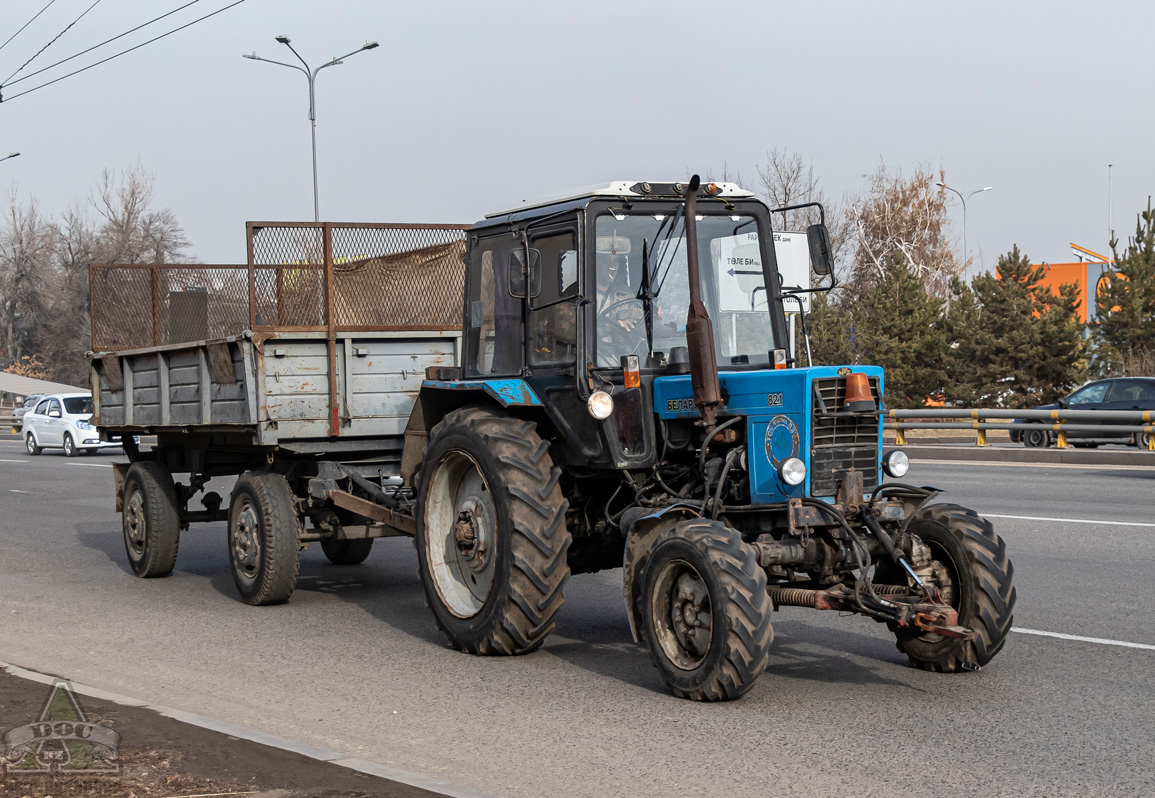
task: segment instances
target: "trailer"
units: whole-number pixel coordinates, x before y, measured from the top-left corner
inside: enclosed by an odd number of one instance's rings
[[[465,226],[250,223],[247,227],[249,263],[243,266],[161,265],[95,265],[91,270],[93,350],[90,354],[95,423],[105,438],[121,440],[131,462],[114,465],[117,510],[123,513],[127,558],[138,577],[160,577],[173,571],[180,533],[196,522],[227,521],[234,580],[244,600],[255,605],[287,601],[295,585],[299,548],[317,541],[332,562],[351,565],[367,558],[374,538],[415,532],[400,489],[405,429],[427,370],[453,366],[460,360],[460,317]],[[189,504],[212,477],[240,476],[230,501],[211,491]],[[294,502],[311,496],[310,528],[299,519]],[[261,524],[271,524],[282,533],[260,540]],[[141,436],[155,436],[157,445],[142,450],[135,442]]]
[[[249,224],[246,266],[94,266],[92,383],[101,434],[122,440],[130,462],[114,469],[126,551],[137,576],[162,577],[173,570],[180,535],[192,522],[226,521],[233,578],[245,602],[268,605],[290,599],[301,547],[317,541],[334,564],[361,563],[377,536],[412,535],[427,605],[451,645],[473,655],[516,655],[536,651],[552,631],[570,575],[619,568],[628,623],[673,694],[696,700],[729,700],[747,692],[767,665],[773,640],[772,615],[784,607],[839,611],[885,623],[914,668],[960,673],[984,667],[1004,648],[1017,598],[1007,548],[989,521],[964,507],[938,502],[938,490],[901,482],[909,463],[901,451],[882,452],[883,368],[796,361],[783,301],[833,286],[831,245],[818,203],[810,205],[820,220],[803,231],[818,289],[783,287],[773,247],[772,209],[735,184],[698,181],[619,181],[493,212],[471,226]],[[204,487],[215,476],[238,476],[228,501]],[[133,442],[150,434],[157,440],[149,449]]]

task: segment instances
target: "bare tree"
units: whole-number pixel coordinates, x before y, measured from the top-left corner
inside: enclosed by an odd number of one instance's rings
[[[919,167],[910,178],[905,178],[899,168],[892,172],[881,162],[876,172],[867,176],[867,188],[861,200],[850,207],[848,217],[855,229],[856,257],[851,275],[852,293],[860,294],[870,288],[891,261],[902,262],[923,281],[931,295],[945,298],[949,293],[951,277],[961,273],[963,266],[955,257],[949,238],[945,191],[934,183],[945,182],[945,173],[941,171],[936,175],[924,167]]]
[[[186,262],[184,252],[189,246],[182,227],[169,209],[152,210],[154,176],[138,166],[118,173],[114,170],[104,170],[92,203],[102,220],[100,226],[98,256],[107,263],[155,263]]]
[[[41,217],[36,200],[21,203],[14,191],[9,197],[6,222],[8,227],[0,236],[0,359],[5,365],[22,362],[25,357],[38,354],[38,347],[45,338],[47,289],[51,282],[52,257],[55,243],[55,231],[52,225]]]
[[[767,153],[767,162],[758,168],[761,194],[772,209],[816,202],[824,207],[826,224],[830,234],[836,265],[840,274],[844,274],[852,256],[854,240],[854,229],[846,214],[847,199],[835,200],[826,195],[815,175],[812,163],[806,161],[800,153],[774,149]],[[816,208],[806,208],[774,215],[774,228],[789,231],[800,231],[819,221],[820,215]]]

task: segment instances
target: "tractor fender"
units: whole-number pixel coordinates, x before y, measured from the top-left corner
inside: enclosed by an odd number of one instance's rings
[[[642,627],[640,604],[642,585],[641,574],[653,544],[659,534],[680,521],[701,517],[698,507],[691,505],[672,505],[637,518],[629,525],[624,549],[623,564],[623,588],[630,628],[634,642],[640,642],[639,632]]]

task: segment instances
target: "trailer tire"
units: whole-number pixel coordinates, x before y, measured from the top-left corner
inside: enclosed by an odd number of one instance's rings
[[[335,565],[352,565],[359,564],[365,561],[371,552],[374,540],[370,538],[349,540],[326,539],[320,541],[322,550],[330,562]]]
[[[228,525],[228,540],[231,568],[238,591],[245,602],[257,606],[285,603],[290,597],[295,586],[299,570],[299,547],[300,525],[295,509],[294,498],[288,482],[282,475],[265,471],[247,471],[237,480],[231,496]]]
[[[643,635],[656,668],[676,696],[701,701],[718,701],[736,699],[749,690],[767,665],[773,637],[766,574],[758,564],[755,549],[742,541],[739,531],[715,520],[689,519],[673,525],[655,540],[643,568],[641,600]]]
[[[566,556],[572,540],[564,521],[568,504],[559,485],[561,470],[554,466],[547,443],[538,436],[535,424],[487,407],[472,406],[452,411],[433,428],[416,477],[417,492],[415,545],[418,553],[419,575],[438,627],[453,646],[468,653],[483,655],[519,655],[538,649],[555,626],[554,619],[564,602],[563,587],[571,573]]]
[[[134,574],[142,578],[154,578],[168,576],[174,568],[179,548],[180,522],[176,504],[175,489],[171,473],[164,465],[156,461],[139,461],[130,467],[125,477],[122,505],[122,526],[127,557]]]
[[[972,641],[892,627],[896,637],[898,650],[907,655],[911,666],[933,672],[955,672],[978,669],[987,664],[1004,646],[1013,621],[1013,611],[1017,596],[1013,581],[1013,566],[1007,555],[1005,543],[994,531],[992,525],[973,511],[955,504],[929,505],[912,518],[906,529],[931,549],[934,573],[939,574],[944,598],[958,611],[958,624],[976,632],[976,639]]]

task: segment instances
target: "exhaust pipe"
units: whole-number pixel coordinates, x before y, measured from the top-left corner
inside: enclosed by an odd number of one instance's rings
[[[687,343],[693,392],[693,401],[701,417],[701,424],[708,433],[716,426],[717,410],[721,403],[720,389],[712,324],[701,297],[696,229],[696,195],[700,185],[700,177],[695,175],[689,181],[685,196],[685,231],[690,300],[686,325]]]

